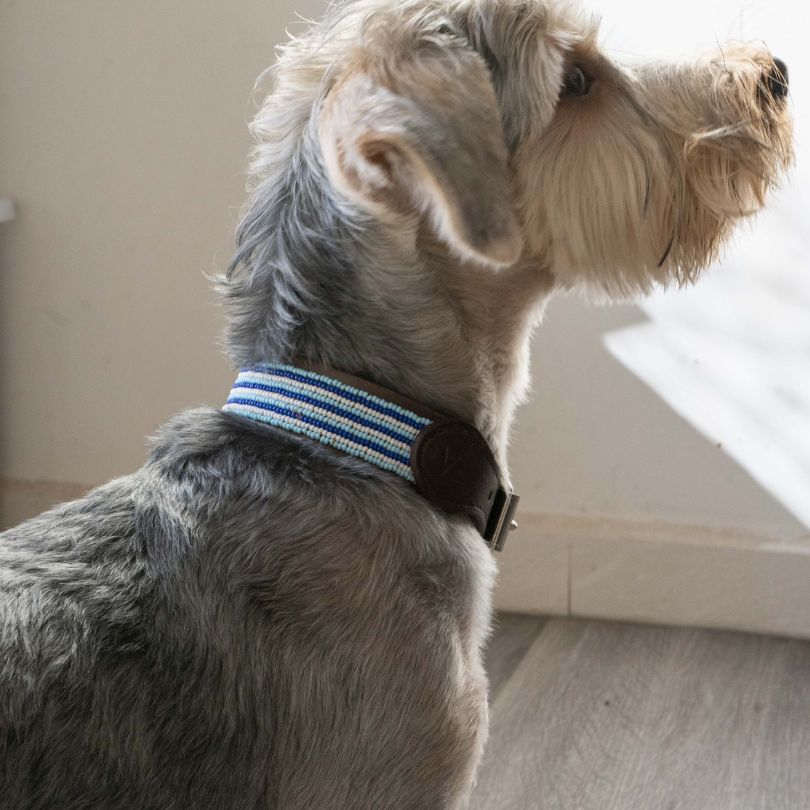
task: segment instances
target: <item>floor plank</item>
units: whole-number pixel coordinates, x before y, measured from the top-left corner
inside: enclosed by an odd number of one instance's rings
[[[520,657],[510,675],[495,663],[497,687],[492,705],[490,738],[471,808],[493,810],[803,810],[810,807],[810,643],[722,632],[550,619]],[[497,630],[489,660],[498,655]],[[515,632],[507,622],[507,636]]]
[[[529,616],[519,614],[499,613],[494,620],[493,633],[486,650],[487,670],[490,686],[490,703],[494,702],[502,688],[516,670],[519,664],[539,635],[547,620],[543,617]]]

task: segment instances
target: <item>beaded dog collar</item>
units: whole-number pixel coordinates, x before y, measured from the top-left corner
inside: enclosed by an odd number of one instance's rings
[[[450,514],[464,514],[470,517],[490,547],[498,551],[503,548],[519,498],[502,486],[499,468],[485,440],[474,426],[460,420],[450,419],[370,383],[338,372],[321,373],[305,368],[281,364],[267,364],[241,370],[222,411],[300,434],[398,475],[414,485],[421,495]]]

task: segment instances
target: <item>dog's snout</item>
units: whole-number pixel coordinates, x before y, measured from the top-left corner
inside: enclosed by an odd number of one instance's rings
[[[769,70],[765,81],[768,89],[772,96],[779,99],[784,98],[788,93],[788,71],[786,63],[782,59],[774,58],[772,67]]]

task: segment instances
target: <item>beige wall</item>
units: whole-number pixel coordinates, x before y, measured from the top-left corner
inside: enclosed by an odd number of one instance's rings
[[[0,197],[14,198],[18,218],[0,230],[0,476],[95,483],[137,467],[144,458],[144,437],[175,411],[188,405],[219,403],[228,390],[231,372],[218,343],[222,321],[203,274],[222,268],[230,258],[233,228],[243,196],[243,173],[249,138],[245,125],[254,78],[273,61],[274,48],[293,16],[289,4],[262,0],[184,2],[101,0],[4,2],[0,18],[0,97],[2,105],[0,148]],[[318,13],[320,2],[295,0],[301,13]]]
[[[76,1],[28,0],[3,4],[0,13],[0,196],[15,199],[18,219],[0,227],[0,477],[92,484],[136,468],[144,459],[145,437],[176,410],[203,403],[218,405],[228,391],[231,372],[218,343],[223,321],[203,276],[228,262],[237,209],[242,200],[250,90],[255,76],[273,60],[273,49],[295,14],[317,15],[319,0]],[[617,364],[602,347],[602,334],[643,317],[634,308],[590,309],[571,299],[555,302],[538,338],[535,356],[536,398],[523,409],[514,452],[514,471],[528,511],[637,517],[702,525],[794,530],[796,522],[747,475]]]

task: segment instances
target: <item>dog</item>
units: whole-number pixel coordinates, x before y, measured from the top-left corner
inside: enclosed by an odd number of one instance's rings
[[[182,412],[159,431],[146,466],[4,533],[0,540],[0,797],[8,810],[346,808],[429,810],[466,807],[487,736],[487,682],[480,655],[490,627],[490,594],[497,567],[491,547],[502,542],[513,505],[506,453],[510,421],[527,388],[529,339],[554,291],[577,289],[612,300],[642,295],[658,285],[693,283],[718,254],[738,222],[760,209],[792,160],[787,68],[761,45],[734,45],[688,62],[617,65],[599,49],[596,22],[569,5],[548,0],[358,0],[333,6],[322,21],[280,50],[270,91],[255,118],[251,186],[232,266],[217,282],[228,308],[227,349],[242,372],[226,408]],[[410,457],[381,464],[392,443],[353,441],[355,427],[381,437],[416,420]],[[478,484],[501,497],[498,507],[477,504]],[[304,420],[304,391],[324,418]],[[358,408],[328,411],[348,400]]]

